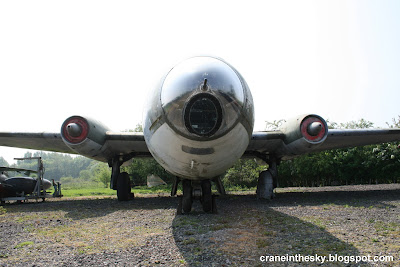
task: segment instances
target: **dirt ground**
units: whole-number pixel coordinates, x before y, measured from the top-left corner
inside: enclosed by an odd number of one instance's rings
[[[271,201],[258,201],[254,192],[236,192],[217,199],[218,214],[204,214],[199,203],[195,201],[192,214],[176,216],[177,198],[152,195],[139,195],[131,202],[118,202],[114,197],[87,197],[52,200],[41,203],[6,204],[0,207],[0,266],[156,266],[160,265],[173,266],[363,266],[400,266],[400,184],[381,185],[278,189],[277,197]],[[355,262],[362,259],[367,261]]]

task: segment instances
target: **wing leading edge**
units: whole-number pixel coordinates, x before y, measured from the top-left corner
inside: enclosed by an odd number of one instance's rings
[[[86,154],[79,153],[79,149],[72,149],[64,142],[60,133],[44,133],[46,132],[34,133],[6,132],[0,132],[0,146],[14,147],[21,148],[49,151],[83,155],[100,161],[106,162],[116,155],[123,155],[134,154],[140,156],[150,156],[150,153],[147,148],[144,138],[143,133],[129,132],[115,133],[117,132],[106,132],[105,141],[100,150],[93,154]]]
[[[11,147],[32,149],[58,152],[69,153],[74,153],[63,141],[61,137],[60,133],[54,133],[38,132],[34,133],[22,132],[0,132],[0,146],[4,146]]]

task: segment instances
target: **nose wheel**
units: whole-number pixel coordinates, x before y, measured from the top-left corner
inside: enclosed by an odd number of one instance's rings
[[[209,180],[203,180],[201,183],[202,194],[201,199],[201,203],[203,207],[204,212],[208,213],[211,212],[212,212],[213,204],[213,198],[211,188],[211,181]]]
[[[178,207],[177,214],[188,213],[192,210],[193,199],[199,199],[202,205],[204,212],[209,213],[217,213],[215,198],[212,194],[211,185],[211,180],[202,180],[201,182],[193,181],[186,179],[182,181],[183,192],[183,196],[179,198],[179,202]]]
[[[190,180],[183,180],[182,183],[183,188],[182,207],[184,213],[188,213],[190,212],[192,208],[193,198],[192,193],[193,189]]]

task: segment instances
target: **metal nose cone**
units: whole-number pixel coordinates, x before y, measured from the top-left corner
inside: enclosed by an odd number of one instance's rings
[[[322,128],[322,124],[319,122],[315,122],[311,123],[307,128],[307,131],[309,135],[314,136],[316,136],[321,132]]]
[[[81,135],[82,134],[82,130],[81,126],[75,123],[69,123],[67,126],[67,130],[69,135],[73,137],[77,137]]]

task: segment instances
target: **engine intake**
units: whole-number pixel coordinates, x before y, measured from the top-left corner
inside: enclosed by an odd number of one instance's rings
[[[62,135],[65,141],[72,144],[78,144],[85,140],[87,138],[89,131],[89,124],[85,118],[77,116],[74,116],[69,118],[63,123],[62,130]]]
[[[328,133],[328,127],[325,120],[321,117],[317,115],[313,114],[303,115],[288,121],[283,125],[282,124],[281,130],[285,135],[284,144],[285,142],[285,150],[289,152],[294,155],[298,155],[310,152],[324,142],[327,137]]]
[[[106,139],[106,133],[109,129],[103,125],[99,122],[89,118],[85,118],[81,116],[71,116],[64,121],[61,128],[61,135],[64,142],[69,148],[82,155],[93,158],[96,158],[103,150]]]
[[[311,142],[318,142],[322,141],[326,138],[327,134],[327,126],[325,120],[324,120],[320,117],[315,115],[311,115],[305,118],[304,118],[302,122],[301,123],[301,132],[304,138]]]

